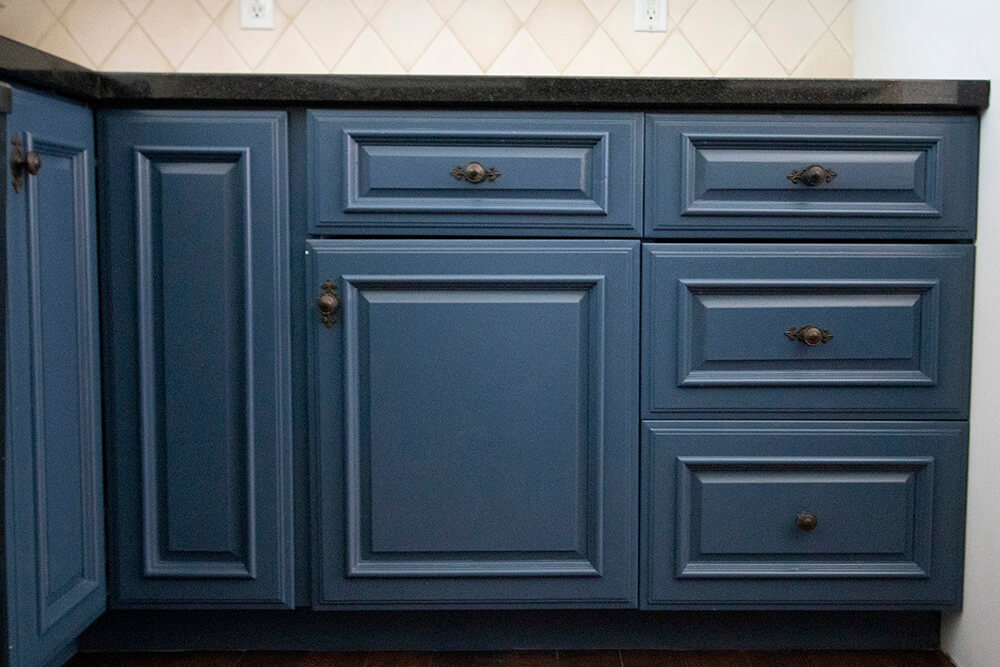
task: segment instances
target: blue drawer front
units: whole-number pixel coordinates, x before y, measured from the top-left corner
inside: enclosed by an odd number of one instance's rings
[[[898,606],[955,607],[961,599],[963,525],[965,476],[966,424],[954,422],[708,422],[646,422],[643,437],[643,542],[642,605],[649,608],[718,605],[753,607],[791,605]]]
[[[292,527],[290,348],[285,114],[272,112],[138,112],[106,112],[101,125],[105,154],[102,270],[106,287],[105,368],[113,483],[109,499],[112,534],[112,606],[253,607],[292,607],[293,548]]]
[[[565,114],[411,113],[311,111],[307,115],[309,224],[311,233],[370,234],[640,236],[642,215],[642,116],[637,114]],[[473,162],[483,167],[482,177],[464,171]]]
[[[336,282],[343,307],[337,321],[327,328],[317,312],[310,320],[312,434],[317,465],[313,486],[316,530],[315,607],[635,607],[637,544],[637,425],[636,419],[638,242],[310,241],[308,300],[315,302],[325,281]]]
[[[819,116],[649,116],[647,120],[646,197],[646,237],[698,236],[780,238],[832,238],[971,239],[975,238],[978,122],[974,117],[905,118],[889,117],[858,120]],[[793,177],[816,164],[821,181],[813,186]]]
[[[643,403],[645,415],[781,416],[798,418],[839,414],[860,417],[966,418],[968,409],[970,327],[973,268],[973,247],[956,245],[882,245],[648,244],[644,245],[643,320]],[[812,326],[819,341],[806,339]]]

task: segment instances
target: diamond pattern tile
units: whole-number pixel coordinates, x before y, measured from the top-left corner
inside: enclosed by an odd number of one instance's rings
[[[371,22],[372,27],[395,55],[398,61],[407,69],[413,66],[443,26],[439,16],[426,0],[387,0]]]
[[[634,32],[634,0],[276,0],[275,30],[241,30],[239,23],[239,0],[0,0],[0,34],[48,51],[66,59],[103,70],[235,72],[253,71],[367,73],[484,73],[501,75],[790,76],[812,77],[851,76],[853,0],[670,0],[667,33]]]
[[[464,48],[474,59],[482,70],[486,70],[504,49],[522,25],[517,17],[504,0],[467,0],[455,13],[448,22],[451,30]]]
[[[730,0],[698,0],[678,25],[687,40],[713,72],[717,71],[745,36],[751,27],[743,15]],[[801,0],[790,0],[795,3]]]
[[[133,25],[133,18],[117,0],[75,0],[60,17],[62,23],[88,56],[96,63],[103,66],[104,61]]]
[[[56,21],[56,17],[42,0],[8,0],[0,10],[0,35],[29,44],[35,44],[40,40]]]
[[[337,63],[366,25],[365,19],[350,0],[309,0],[293,22],[295,26],[328,69],[335,67]]]
[[[596,19],[583,4],[574,0],[542,0],[524,24],[526,28],[558,70],[563,71],[589,40],[598,26]]]
[[[785,68],[790,72],[798,65],[809,50],[817,41],[826,29],[826,24],[808,1],[800,0],[775,0],[756,23],[756,30]]]
[[[153,42],[175,67],[179,65],[205,33],[212,22],[197,0],[154,0],[137,20]]]

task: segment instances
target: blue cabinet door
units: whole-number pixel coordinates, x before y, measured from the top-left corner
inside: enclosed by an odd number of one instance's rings
[[[967,423],[963,422],[706,421],[646,422],[643,433],[642,468],[642,608],[773,608],[777,607],[912,608],[955,609],[961,602],[965,499]]]
[[[629,241],[352,241],[310,240],[307,297],[312,304],[329,292],[341,306],[326,322],[314,308],[308,327],[310,341],[312,438],[314,444],[315,604],[316,608],[499,607],[634,607],[637,577],[637,373],[639,245]]]
[[[101,119],[101,146],[106,167],[102,180],[102,274],[105,286],[105,397],[110,458],[111,598],[112,606],[279,607],[292,605],[293,570],[288,222],[285,114],[272,112],[137,112],[107,112]]]
[[[16,192],[11,177],[7,181],[7,377],[6,560],[10,661],[16,667],[46,664],[63,657],[77,635],[104,610],[106,604],[95,210],[93,116],[89,109],[22,90],[13,90],[13,108],[8,120],[8,141],[18,140],[22,152],[38,154],[41,166],[37,175],[27,175]]]

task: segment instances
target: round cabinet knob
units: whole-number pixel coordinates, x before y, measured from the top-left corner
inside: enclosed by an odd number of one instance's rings
[[[815,514],[808,512],[799,512],[796,519],[796,524],[797,528],[805,532],[809,532],[815,529],[818,524],[818,519]]]
[[[460,181],[465,181],[472,184],[477,184],[486,181],[492,182],[498,179],[501,174],[493,167],[487,168],[477,161],[474,161],[467,164],[465,167],[459,166],[454,167],[450,172],[451,176]]]
[[[807,326],[801,330],[801,339],[807,346],[815,346],[821,344],[823,340],[823,335],[822,330],[815,326]]]

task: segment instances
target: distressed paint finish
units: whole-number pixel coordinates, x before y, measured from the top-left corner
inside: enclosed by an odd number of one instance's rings
[[[316,546],[314,601],[315,607],[627,607],[635,605],[636,505],[636,379],[638,242],[502,241],[317,241],[309,242],[311,258],[307,298],[315,299],[324,280],[336,281],[344,305],[338,323],[327,329],[314,312],[310,332]]]
[[[316,234],[495,235],[636,237],[641,236],[643,124],[639,114],[414,113],[311,111],[307,114],[308,136],[309,230]],[[476,162],[500,175],[496,179],[473,183],[452,176],[453,169]]]
[[[15,88],[7,134],[20,136],[24,151],[37,151],[43,167],[37,176],[28,176],[20,194],[7,185],[8,372],[7,377],[7,540],[8,598],[12,665],[37,665],[58,659],[77,635],[106,608],[96,229],[95,223],[93,114],[87,108]]]
[[[973,250],[972,245],[766,244],[644,244],[643,412],[646,417],[687,416],[740,417],[779,416],[793,418],[832,416],[875,419],[892,417],[964,419],[968,413],[969,360]],[[816,326],[833,333],[828,343],[810,347],[785,335],[789,327]]]
[[[960,606],[965,501],[967,423],[963,422],[646,421],[643,429],[642,556],[641,606],[648,609],[713,607],[746,608],[779,607],[878,608],[918,607],[952,609]],[[807,532],[796,527],[798,512],[811,512],[819,519],[816,528]]]
[[[106,196],[103,270],[113,292],[105,307],[110,321],[106,372],[117,381],[108,392],[114,485],[112,496],[114,605],[121,606],[292,606],[291,426],[286,121],[281,113],[109,112],[102,116],[102,139],[109,166],[103,185]]]
[[[647,119],[645,230],[646,238],[674,238],[698,236],[809,239],[933,239],[970,240],[975,239],[978,123],[974,117],[868,117],[861,119],[825,116],[697,116],[648,114]],[[792,182],[787,176],[817,163],[837,174],[831,181],[812,186]]]

